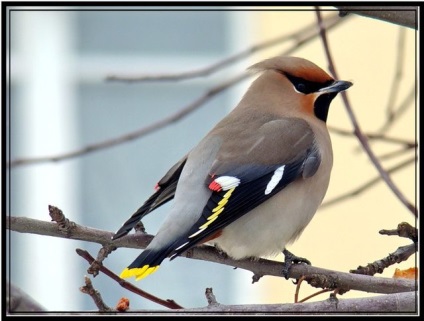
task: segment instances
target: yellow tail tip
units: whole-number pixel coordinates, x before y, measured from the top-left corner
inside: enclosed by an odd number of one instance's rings
[[[149,265],[144,265],[143,267],[137,268],[126,268],[121,272],[120,277],[122,278],[126,278],[135,277],[137,281],[142,279],[155,272],[159,267],[159,265],[150,267]]]

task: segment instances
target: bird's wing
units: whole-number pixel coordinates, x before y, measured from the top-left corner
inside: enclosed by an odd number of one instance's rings
[[[171,167],[161,180],[157,183],[156,188],[156,192],[147,199],[144,203],[122,226],[112,237],[113,240],[117,239],[129,233],[132,228],[146,215],[157,208],[174,198],[176,187],[183,168],[185,164],[187,159],[187,154],[181,160]]]
[[[241,138],[224,140],[206,179],[205,183],[212,192],[198,219],[186,233],[175,241],[167,251],[173,258],[195,245],[214,238],[222,229],[271,197],[283,189],[292,182],[301,177],[306,178],[315,174],[321,162],[320,154],[315,144],[313,132],[305,120],[296,118],[272,120],[264,124],[252,136]]]

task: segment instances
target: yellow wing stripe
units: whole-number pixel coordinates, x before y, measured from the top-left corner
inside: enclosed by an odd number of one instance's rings
[[[235,189],[235,187],[226,192],[221,201],[219,201],[217,206],[212,210],[212,214],[207,218],[207,222],[200,226],[198,231],[197,231],[189,236],[188,238],[192,238],[196,236],[202,232],[213,222],[217,219],[219,215],[223,212],[225,207],[224,207],[227,203],[232,193]]]
[[[211,215],[206,219],[210,220],[213,219],[219,215],[224,209],[224,207],[221,208],[213,214]],[[215,211],[214,209],[213,213]]]
[[[228,199],[231,195],[235,189],[236,188],[233,188],[229,190],[228,191],[224,196],[223,198]]]
[[[215,216],[215,217],[211,219],[201,226],[198,228],[201,230],[205,229],[206,227],[218,218],[218,216]]]
[[[215,207],[212,211],[213,212],[215,212],[221,209],[225,206],[228,201],[229,200],[224,198],[217,204],[219,205]]]
[[[153,273],[159,268],[159,265],[150,267],[149,265],[144,265],[143,267],[139,268],[126,268],[121,272],[120,277],[123,278],[135,277],[137,281],[144,278]]]

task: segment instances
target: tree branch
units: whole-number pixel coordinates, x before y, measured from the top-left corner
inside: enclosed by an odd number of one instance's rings
[[[360,186],[354,189],[332,199],[326,201],[321,204],[320,208],[323,208],[327,206],[333,205],[342,201],[359,195],[376,184],[382,181],[380,174],[374,178],[366,182]],[[388,173],[393,173],[411,164],[416,162],[416,158],[415,156],[397,165],[392,167],[387,170]]]
[[[134,82],[153,81],[177,81],[196,78],[197,77],[204,77],[214,73],[232,64],[257,52],[282,43],[286,41],[292,40],[296,43],[302,37],[301,35],[316,33],[316,26],[314,22],[313,24],[287,35],[285,34],[264,42],[258,44],[248,48],[236,54],[198,70],[193,70],[179,73],[163,74],[150,74],[134,76],[129,76],[111,75],[106,78],[107,81],[116,81],[132,83]],[[338,15],[331,15],[325,19],[325,23],[329,29],[342,21]]]
[[[95,304],[98,308],[100,312],[105,312],[112,311],[112,309],[104,303],[100,293],[95,289],[94,288],[90,279],[87,276],[83,279],[85,279],[85,285],[79,288],[82,293],[88,294],[93,300]]]
[[[415,206],[409,202],[403,194],[394,183],[386,171],[384,170],[376,156],[374,154],[370,147],[367,139],[364,135],[361,130],[358,122],[349,101],[345,92],[342,92],[341,95],[343,100],[350,119],[354,128],[354,131],[363,148],[385,182],[392,191],[401,202],[405,205],[407,209],[411,211],[413,215],[418,216],[417,210]],[[329,48],[329,45],[327,40],[325,27],[322,23],[321,15],[319,10],[316,10],[316,13],[321,37],[325,52],[328,62],[330,71],[336,79],[339,79]]]
[[[417,294],[413,292],[405,292],[407,293],[385,295],[365,298],[335,300],[331,298],[323,301],[287,304],[272,304],[234,305],[228,306],[220,304],[211,306],[201,309],[190,309],[180,311],[195,313],[209,312],[232,313],[236,312],[243,313],[269,313],[273,314],[294,312],[299,313],[304,313],[312,312],[321,313],[324,311],[329,313],[334,312],[346,312],[369,313],[378,312],[382,313],[401,312],[417,312],[418,306],[418,301]]]
[[[289,272],[289,277],[297,279],[304,275],[310,275],[325,276],[327,283],[331,283],[335,287],[377,293],[391,293],[413,291],[416,289],[416,283],[410,280],[402,279],[380,278],[333,271],[315,267],[300,264],[292,266]],[[21,217],[6,217],[6,225],[7,229],[19,232],[73,239],[97,243],[103,245],[112,243],[111,238],[113,233],[81,226],[77,224],[73,230],[71,235],[66,235],[59,231],[55,223],[47,222],[29,218]],[[264,259],[254,259],[234,260],[218,251],[214,248],[210,246],[197,246],[187,251],[181,255],[183,257],[214,262],[244,269],[253,272],[254,275],[270,275],[282,277],[283,263]],[[137,234],[127,235],[113,242],[113,246],[131,248],[144,249],[149,243],[154,236],[138,233]]]
[[[334,6],[340,10],[340,14],[344,16],[348,13],[352,13],[396,24],[413,29],[417,29],[417,22],[418,6]]]
[[[250,75],[244,72],[209,89],[203,94],[193,101],[178,111],[158,121],[137,130],[112,139],[85,146],[83,148],[61,154],[55,155],[15,159],[7,163],[6,166],[13,168],[18,166],[51,162],[56,162],[82,156],[92,152],[98,151],[116,146],[142,137],[155,131],[165,127],[180,120],[187,115],[196,110],[211,99],[213,97],[250,76]],[[289,37],[296,40],[292,47],[287,50],[284,54],[289,54],[307,43],[319,35],[315,27],[307,29],[302,29]],[[329,30],[334,27],[344,20],[333,16],[325,20],[323,23]]]
[[[171,309],[179,309],[184,307],[179,305],[174,301],[169,299],[163,300],[144,291],[130,283],[122,279],[115,274],[111,271],[102,265],[99,265],[99,271],[100,271],[115,281],[124,288],[138,295],[151,301],[164,306]],[[96,261],[86,250],[76,249],[77,254],[86,260],[90,264]],[[92,275],[93,273],[88,272]]]
[[[341,313],[355,313],[355,315],[379,313],[377,314],[407,313],[409,314],[418,312],[418,298],[416,292],[404,292],[406,293],[390,294],[364,298],[344,299],[338,299],[331,296],[326,300],[315,302],[272,304],[258,304],[236,305],[212,304],[202,308],[193,308],[169,311],[147,310],[131,310],[131,315],[154,316],[164,315],[169,316],[188,316],[205,315],[209,316],[230,315],[247,315],[251,316],[251,314],[272,316],[273,315],[289,315],[294,312],[296,316],[303,313],[312,313],[322,315],[323,312],[330,314]],[[110,314],[123,316],[129,314],[118,313],[109,313]]]

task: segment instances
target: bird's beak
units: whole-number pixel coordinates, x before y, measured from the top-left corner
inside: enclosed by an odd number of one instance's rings
[[[343,81],[339,80],[341,81],[336,81],[329,86],[319,89],[318,92],[323,93],[338,93],[342,91],[346,90],[353,85],[353,83],[348,81]]]

